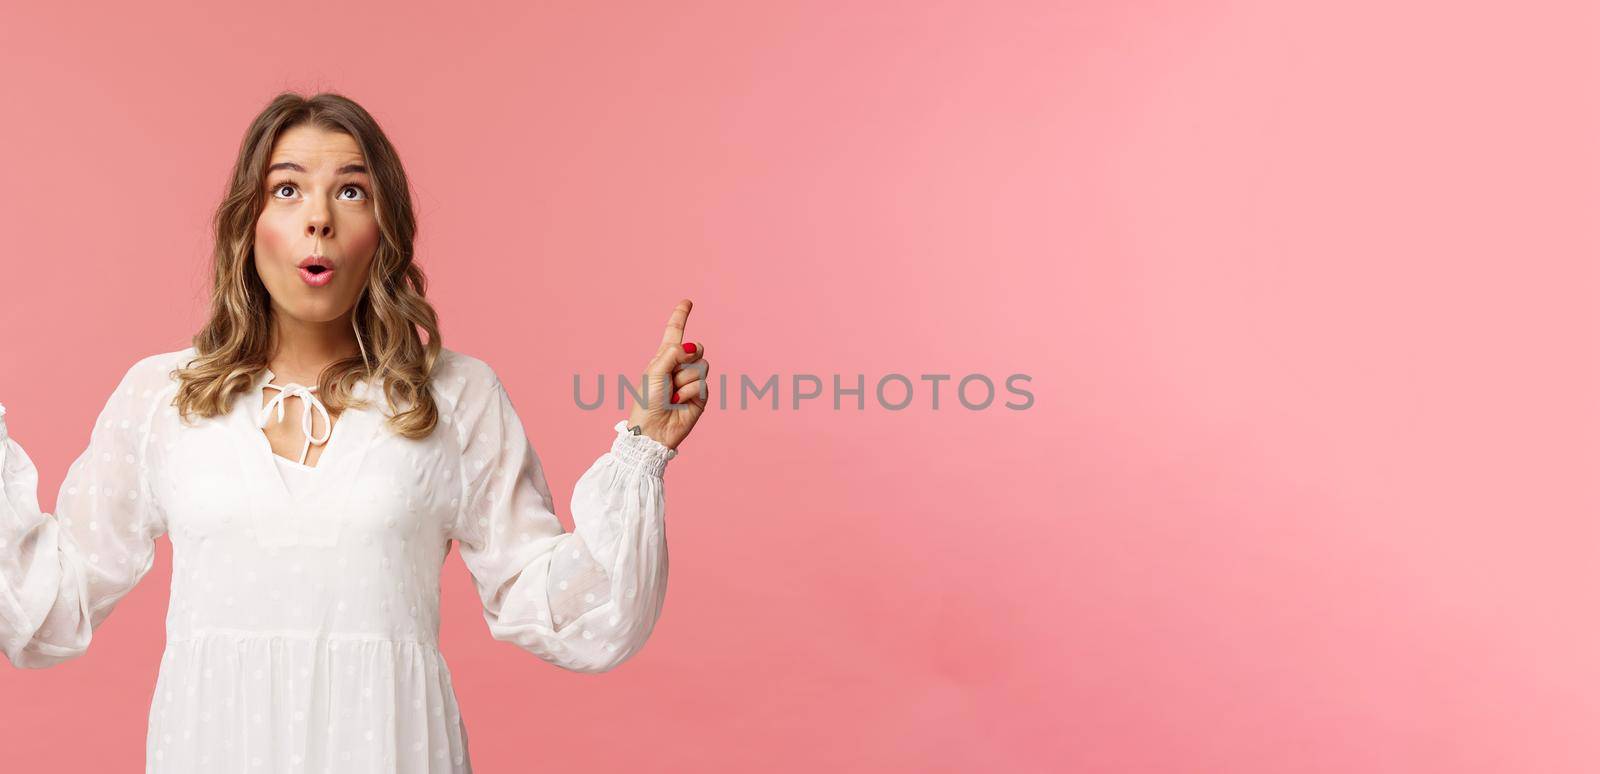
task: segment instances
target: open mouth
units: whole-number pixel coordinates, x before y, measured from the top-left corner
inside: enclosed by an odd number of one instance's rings
[[[335,271],[330,267],[317,264],[309,264],[299,268],[299,275],[308,286],[315,287],[322,287],[330,284]]]

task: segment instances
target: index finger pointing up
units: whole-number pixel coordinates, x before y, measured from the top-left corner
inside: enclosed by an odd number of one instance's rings
[[[686,320],[692,308],[692,301],[686,298],[681,300],[670,315],[662,340],[663,346],[668,345],[680,346],[682,342]]]

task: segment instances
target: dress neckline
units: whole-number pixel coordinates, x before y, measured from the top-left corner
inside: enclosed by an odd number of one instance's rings
[[[346,407],[336,424],[325,406],[315,393],[319,385],[308,386],[292,381],[286,384],[274,384],[275,372],[269,367],[264,367],[256,380],[252,405],[257,412],[257,427],[269,453],[273,456],[306,470],[317,470],[326,461],[334,440],[347,415],[360,410],[354,407]],[[270,442],[265,435],[265,427],[275,409],[278,422],[285,419],[285,404],[290,397],[300,397],[302,430],[305,440],[299,460],[284,457],[272,451]],[[304,462],[312,445],[323,446],[323,451],[316,466],[308,465]],[[352,391],[355,396],[362,397],[367,393],[370,379],[365,377],[357,382]],[[321,414],[324,430],[322,437],[314,436],[315,414]],[[279,390],[278,394],[264,405],[260,402],[268,388]]]
[[[367,434],[362,430],[348,427],[353,424],[363,424],[368,418],[361,410],[352,406],[345,409],[337,422],[329,422],[323,436],[318,439],[306,432],[308,442],[302,453],[302,460],[312,440],[324,447],[315,466],[276,454],[264,430],[265,422],[274,414],[283,412],[282,401],[292,394],[302,398],[302,430],[305,421],[313,418],[313,412],[326,414],[326,408],[315,395],[314,388],[294,383],[279,385],[272,384],[275,374],[268,366],[260,372],[249,395],[252,437],[252,446],[272,461],[263,474],[269,477],[269,485],[275,495],[285,502],[296,500],[285,477],[300,472],[309,472],[304,497],[320,496],[338,475],[338,471],[324,471],[325,466],[344,466],[346,453],[353,455],[353,462],[358,463],[364,452],[365,438],[352,439],[359,447],[349,451],[345,449],[349,433]],[[279,395],[263,406],[264,395],[269,388],[279,388]],[[356,395],[365,395],[367,383],[364,379],[353,388]]]
[[[314,472],[318,470],[320,466],[312,466],[299,463],[274,453],[273,455],[278,463],[285,469],[297,471]]]
[[[238,441],[240,454],[238,485],[244,489],[251,503],[249,516],[256,541],[263,547],[318,546],[327,547],[337,544],[345,519],[341,518],[354,486],[350,484],[362,474],[368,452],[384,433],[381,413],[351,405],[332,428],[325,449],[309,472],[295,467],[295,461],[276,454],[259,422],[267,384],[274,376],[270,369],[261,369],[243,394],[236,395],[226,422]],[[356,385],[352,394],[363,399],[373,386],[364,381]],[[296,487],[289,484],[298,478]]]
[[[316,386],[308,387],[295,382],[283,385],[274,384],[269,382],[260,385],[263,396],[267,388],[277,389],[279,393],[260,408],[257,425],[264,432],[275,408],[280,424],[285,418],[285,407],[289,398],[301,398],[301,428],[305,443],[296,464],[311,468],[305,461],[312,445],[325,445],[330,440],[334,423],[326,407],[314,393]],[[314,432],[316,416],[319,412],[322,416],[324,432],[319,438]]]

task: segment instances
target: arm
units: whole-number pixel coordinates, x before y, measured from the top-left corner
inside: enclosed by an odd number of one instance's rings
[[[458,431],[463,438],[464,494],[451,537],[459,543],[463,559],[474,579],[491,633],[567,670],[593,674],[613,669],[642,648],[659,616],[665,595],[668,565],[664,528],[665,507],[662,475],[667,461],[678,453],[646,436],[636,436],[617,426],[610,450],[602,454],[576,484],[572,504],[575,531],[566,534],[552,508],[550,492],[540,461],[502,384],[495,376],[463,395]]]
[[[87,447],[71,465],[57,499],[55,516],[40,511],[37,495],[38,475],[33,463],[17,441],[9,437],[0,406],[0,648],[16,668],[44,668],[84,654],[95,630],[153,565],[155,539],[165,532],[164,520],[157,512],[144,473],[145,442],[159,391],[167,380],[152,357],[130,367],[99,414]]]

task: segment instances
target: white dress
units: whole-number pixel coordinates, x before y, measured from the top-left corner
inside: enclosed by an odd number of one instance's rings
[[[312,477],[317,468],[298,463],[275,454],[273,454],[281,476],[292,501],[299,503],[305,495],[312,482]]]
[[[314,468],[297,469],[273,452],[261,426],[295,393],[306,415],[326,409],[306,388],[289,384],[262,410],[271,371],[263,371],[225,415],[184,424],[171,404],[179,383],[169,374],[194,355],[194,348],[143,357],[128,370],[99,415],[85,450],[68,469],[53,518],[38,508],[36,468],[0,418],[0,646],[17,668],[46,667],[85,653],[94,630],[152,566],[155,539],[168,534],[174,549],[165,648],[149,712],[146,772],[470,772],[468,738],[439,645],[439,569],[454,544],[475,581],[491,635],[563,668],[588,674],[612,669],[643,647],[662,609],[668,570],[662,473],[675,451],[616,422],[611,445],[577,482],[571,505],[575,529],[562,531],[540,463],[498,375],[480,359],[445,349],[430,385],[441,416],[431,436],[409,440],[385,428],[384,392],[362,382],[356,395],[374,400],[368,409],[348,409],[321,439],[327,443]]]

